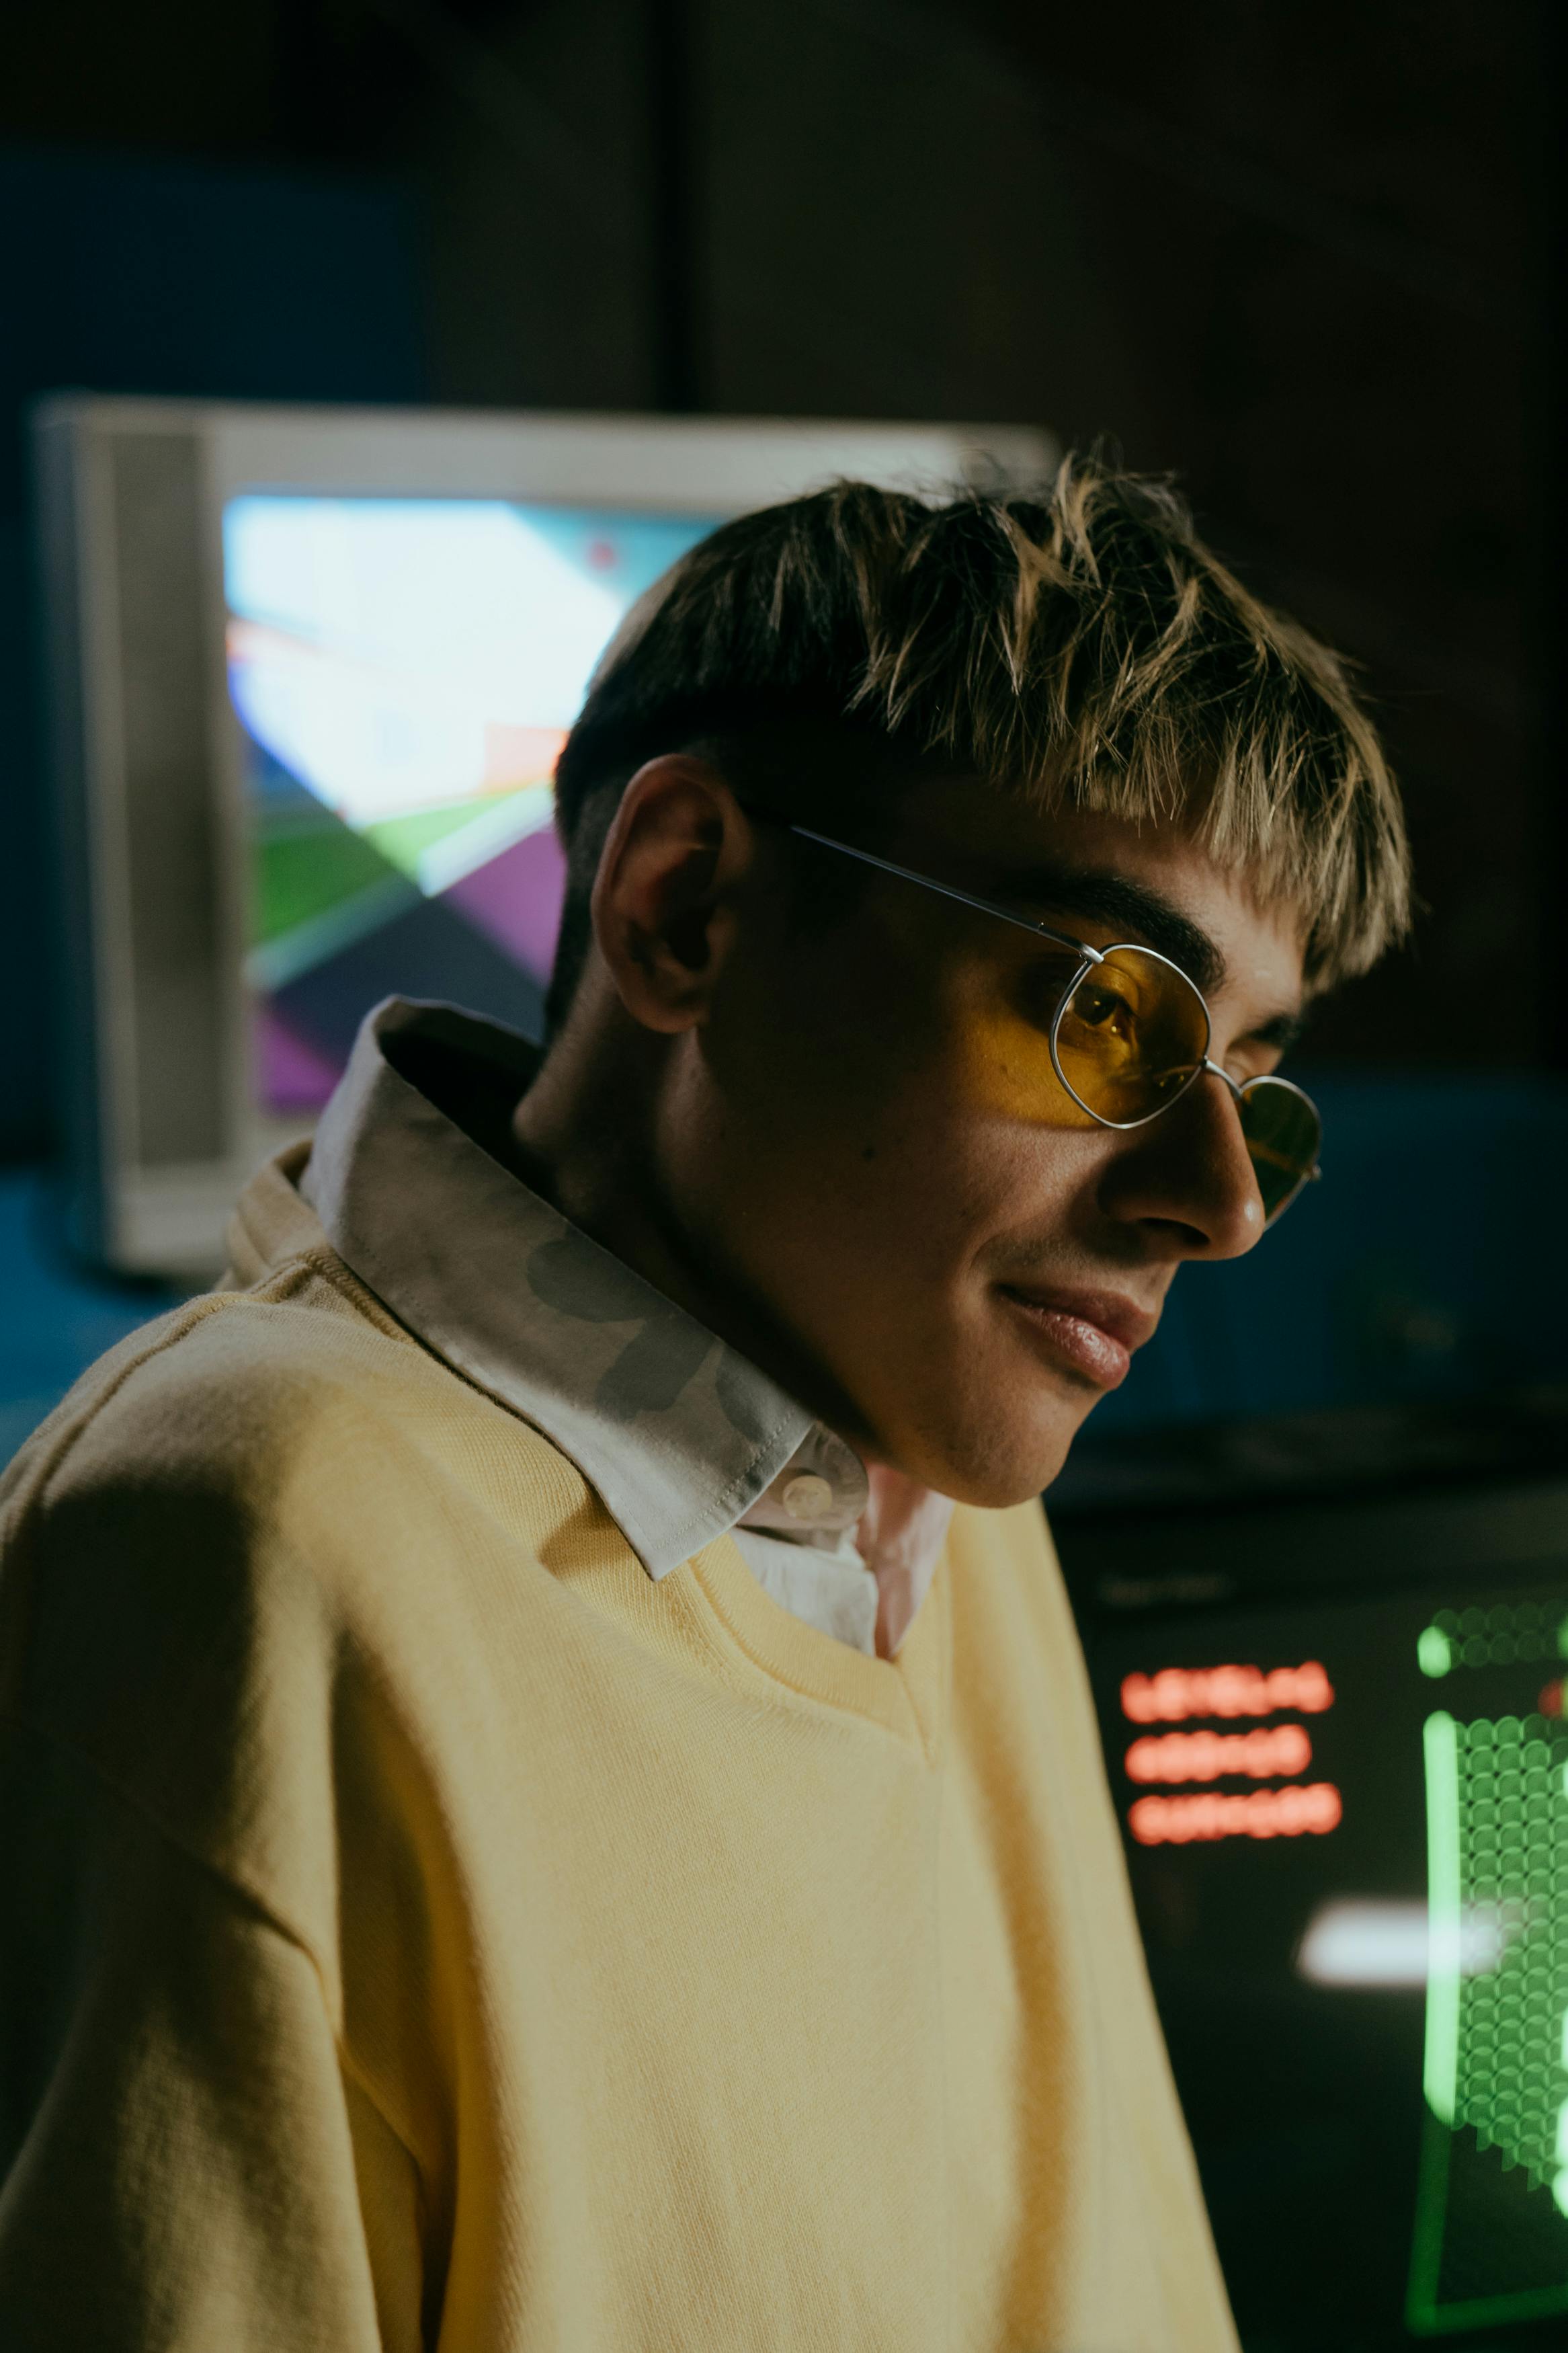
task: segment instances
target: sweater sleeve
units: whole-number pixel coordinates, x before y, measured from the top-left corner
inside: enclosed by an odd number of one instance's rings
[[[412,2160],[362,2085],[344,2073],[315,1963],[300,1945],[219,1873],[184,1852],[67,1745],[15,1721],[0,1725],[0,2342],[12,2353],[412,2353],[422,2343],[417,2177]]]

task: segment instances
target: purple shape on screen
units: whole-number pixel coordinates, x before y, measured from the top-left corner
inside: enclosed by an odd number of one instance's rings
[[[266,1109],[284,1113],[317,1112],[326,1103],[341,1074],[340,1067],[289,1027],[273,1006],[263,1002],[256,1009],[256,1063],[260,1101]]]
[[[559,931],[565,879],[565,860],[552,827],[547,826],[520,840],[441,893],[443,900],[541,981],[548,979]]]

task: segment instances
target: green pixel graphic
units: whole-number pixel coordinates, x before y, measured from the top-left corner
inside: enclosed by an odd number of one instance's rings
[[[1435,1680],[1458,1669],[1547,1661],[1561,1665],[1568,1657],[1568,1620],[1558,1605],[1527,1602],[1511,1606],[1473,1607],[1458,1611],[1442,1609],[1417,1639],[1417,1660],[1423,1672]]]
[[[1425,1722],[1430,1938],[1424,2085],[1428,2111],[1407,2311],[1410,2327],[1423,2335],[1568,2310],[1568,1726],[1539,1715],[1462,1723],[1440,1710]],[[1462,1642],[1556,1639],[1556,1612],[1444,1612],[1430,1629]],[[1484,1615],[1486,1626],[1472,1633],[1465,1620]]]

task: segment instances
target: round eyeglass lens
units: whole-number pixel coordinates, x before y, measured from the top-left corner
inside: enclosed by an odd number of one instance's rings
[[[1321,1117],[1309,1098],[1288,1082],[1264,1076],[1242,1087],[1238,1104],[1243,1133],[1259,1187],[1267,1222],[1280,1214],[1315,1171],[1321,1138]]]
[[[1168,1106],[1190,1085],[1208,1050],[1209,1024],[1203,998],[1180,969],[1152,951],[1117,945],[1085,976],[1061,1008],[1054,1033],[1059,1073],[1079,1103],[1098,1118],[1116,1126],[1138,1124]]]

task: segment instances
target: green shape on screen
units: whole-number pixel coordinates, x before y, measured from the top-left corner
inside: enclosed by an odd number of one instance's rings
[[[321,823],[297,822],[263,832],[257,842],[253,864],[254,892],[252,939],[259,944],[271,944],[384,882],[395,870],[372,843],[323,809]]]
[[[1427,1821],[1429,1947],[1424,2075],[1426,2113],[1406,2310],[1407,2327],[1423,2337],[1568,2312],[1568,1730],[1560,1719],[1533,1715],[1461,1722],[1444,1710],[1426,1717],[1423,1737]]]
[[[1434,1624],[1424,1629],[1417,1641],[1417,1660],[1422,1672],[1430,1678],[1438,1678],[1447,1674],[1453,1663],[1453,1646],[1448,1635],[1438,1626]]]

